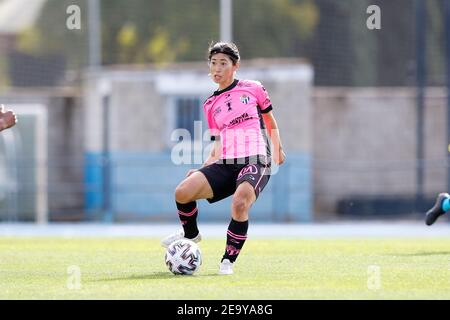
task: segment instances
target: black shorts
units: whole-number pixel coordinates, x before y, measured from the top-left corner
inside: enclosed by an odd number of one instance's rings
[[[246,181],[251,184],[255,192],[256,198],[258,197],[270,179],[270,165],[263,161],[258,160],[252,161],[248,158],[232,159],[221,160],[198,170],[203,173],[211,186],[213,193],[213,198],[207,199],[210,204],[219,201],[228,197],[234,193],[240,184]]]

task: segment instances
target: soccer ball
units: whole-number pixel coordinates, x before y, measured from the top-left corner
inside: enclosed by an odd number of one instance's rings
[[[169,270],[173,273],[177,275],[191,275],[197,271],[201,265],[202,261],[201,252],[199,246],[194,242],[190,240],[186,239],[182,239],[175,241],[169,245],[166,251],[165,258],[165,262]]]

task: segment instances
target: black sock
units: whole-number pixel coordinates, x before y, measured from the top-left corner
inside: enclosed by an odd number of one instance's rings
[[[247,237],[248,221],[241,222],[235,221],[233,218],[230,223],[228,228],[227,235],[226,249],[222,259],[222,261],[225,259],[229,259],[233,264],[238,256],[242,248]]]
[[[197,236],[199,232],[197,226],[197,220],[198,210],[195,201],[189,203],[183,204],[176,202],[178,210],[179,218],[182,224],[184,231],[184,237],[191,239]]]

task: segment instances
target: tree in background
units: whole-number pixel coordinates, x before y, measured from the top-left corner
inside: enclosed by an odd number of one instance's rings
[[[219,1],[210,1],[194,0],[181,2],[176,0],[134,0],[125,2],[121,0],[102,1],[103,20],[104,64],[127,63],[153,63],[162,64],[177,61],[197,61],[206,57],[206,50],[210,42],[219,41]],[[264,57],[304,57],[308,50],[308,42],[312,39],[319,17],[318,9],[313,0],[248,0],[233,2],[234,23],[233,28],[235,41],[240,47],[245,59]],[[138,39],[131,55],[129,45],[123,40],[129,36],[131,23],[132,27],[133,39]],[[123,57],[128,57],[129,61],[123,61]]]
[[[193,0],[187,1],[165,0],[132,0],[128,1],[118,0],[102,1],[103,51],[103,64],[130,63],[148,63],[165,64],[180,61],[197,61],[205,55],[205,50],[210,41],[217,38],[218,32],[218,16],[219,5],[218,1],[211,1]],[[130,36],[130,25],[132,25],[132,38],[136,39],[131,51],[124,41],[125,35]],[[124,61],[124,56],[129,59]]]
[[[277,1],[265,0],[248,0],[246,1],[234,1],[234,24],[233,28],[235,39],[242,53],[243,57],[247,58],[274,57],[308,57],[310,52],[308,49],[315,34],[316,28],[319,21],[319,9],[313,0],[281,0]]]
[[[244,59],[290,57],[306,58],[312,63],[315,71],[315,84],[322,86],[397,86],[414,84],[415,34],[414,0],[347,0],[343,1],[329,0],[234,0],[233,5],[233,34]],[[152,64],[163,66],[170,63],[206,60],[206,49],[211,42],[220,40],[219,0],[101,0],[102,56],[102,65],[127,64]],[[89,28],[87,21],[87,0],[48,0],[35,27],[22,33],[16,42],[16,52],[38,57],[60,56],[63,60],[67,79],[79,79],[88,62]],[[427,45],[429,84],[441,85],[446,81],[443,73],[445,61],[443,10],[443,0],[427,0],[426,4],[427,12]],[[373,4],[382,7],[382,30],[370,30],[366,29],[367,7]],[[80,6],[82,14],[82,30],[70,30],[66,29],[67,7],[74,4]],[[10,60],[0,56],[0,69],[6,70],[10,69]],[[50,64],[42,69],[50,70],[59,66]],[[27,74],[32,69],[22,71]],[[2,80],[3,85],[9,81]]]

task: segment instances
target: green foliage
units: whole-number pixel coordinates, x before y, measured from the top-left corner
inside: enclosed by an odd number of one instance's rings
[[[313,65],[315,72],[315,84],[323,86],[391,86],[414,85],[415,69],[415,29],[414,0],[344,0],[233,0],[233,35],[244,60],[256,58],[299,57],[308,59]],[[99,0],[101,4],[102,60],[103,65],[122,64],[144,64],[151,63],[161,66],[174,62],[197,61],[206,60],[206,50],[211,42],[220,40],[219,27],[220,23],[219,0]],[[17,43],[17,50],[34,55],[59,54],[65,58],[67,68],[81,73],[88,63],[89,33],[87,0],[48,0],[35,27],[20,34]],[[428,80],[431,85],[444,84],[445,59],[443,9],[443,0],[430,0],[426,2],[427,16],[427,52]],[[370,30],[366,29],[367,7],[375,3],[381,7],[382,30]],[[66,26],[67,7],[74,4],[81,7],[82,30],[68,30]],[[6,70],[5,59],[2,63]]]
[[[42,53],[43,49],[42,43],[43,39],[42,34],[40,29],[36,28],[28,28],[20,33],[17,40],[17,49],[22,52],[33,54],[38,54]]]
[[[190,0],[192,1],[158,0],[151,1],[145,0],[132,0],[125,2],[121,0],[102,1],[103,22],[103,60],[104,64],[127,63],[149,63],[164,64],[176,61],[189,61],[203,59],[204,53],[210,40],[216,36],[218,26],[215,22],[213,17],[218,17],[218,3],[214,1]],[[126,48],[118,39],[123,38],[123,33],[132,24],[134,36],[137,40],[134,46]]]
[[[164,0],[133,0],[125,2],[121,0],[103,1],[103,40],[104,62],[108,64],[121,63],[150,63],[163,64],[176,61],[196,61],[205,59],[207,48],[210,42],[219,40],[219,1],[192,0],[188,1]],[[312,38],[319,18],[319,13],[313,0],[284,0],[280,1],[264,0],[233,1],[234,24],[233,28],[235,40],[243,51],[243,57],[247,59],[260,57],[301,56],[303,51],[299,49]],[[133,38],[138,40],[133,46],[127,46],[122,42],[117,40],[124,37],[124,31],[130,32],[130,24],[133,28]]]
[[[87,64],[87,42],[88,28],[86,19],[87,5],[87,0],[48,0],[45,5],[35,27],[29,30],[25,30],[19,37],[19,48],[22,52],[34,54],[59,54],[65,57],[68,68],[73,69],[80,69]],[[67,7],[74,4],[79,6],[81,10],[81,30],[68,30],[66,23],[69,15],[66,13]]]
[[[306,53],[306,48],[314,35],[316,27],[319,21],[319,11],[314,1],[306,0],[301,1],[283,0],[279,1],[263,0],[250,0],[246,1],[234,1],[235,24],[234,29],[235,39],[241,50],[242,54],[245,58],[274,57],[304,57]]]

